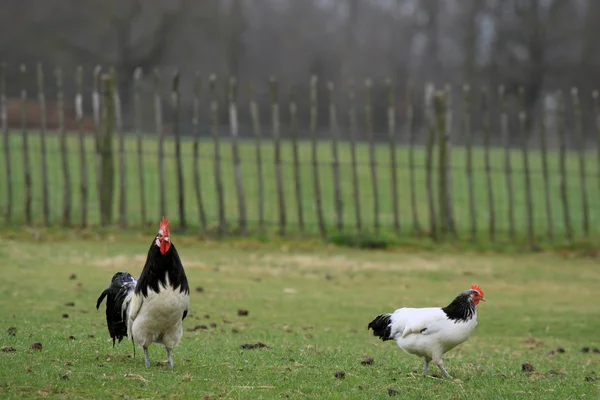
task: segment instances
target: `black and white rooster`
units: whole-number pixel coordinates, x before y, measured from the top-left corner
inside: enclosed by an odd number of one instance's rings
[[[480,301],[485,301],[483,290],[478,285],[472,285],[471,288],[461,293],[447,307],[415,308],[401,308],[390,314],[381,314],[368,324],[367,329],[373,329],[373,335],[378,336],[382,341],[395,340],[400,348],[406,352],[425,359],[423,375],[427,373],[429,362],[432,361],[439,367],[446,377],[451,378],[443,366],[442,355],[468,339],[477,325],[477,314],[476,307]]]
[[[127,272],[119,272],[114,275],[110,286],[102,293],[97,302],[97,309],[106,296],[106,316],[108,329],[114,345],[116,339],[120,341],[127,335],[136,344],[144,349],[145,365],[150,366],[148,347],[153,343],[163,344],[167,351],[169,366],[173,368],[172,350],[179,342],[183,333],[182,322],[187,315],[189,307],[189,287],[182,263],[175,247],[170,240],[168,226],[169,222],[163,216],[158,234],[151,244],[143,270],[138,281]]]

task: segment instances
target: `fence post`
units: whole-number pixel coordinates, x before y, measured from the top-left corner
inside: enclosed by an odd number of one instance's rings
[[[210,99],[210,109],[212,120],[212,131],[214,160],[214,172],[216,192],[217,196],[219,221],[218,230],[219,236],[222,236],[225,232],[226,227],[224,197],[221,167],[220,140],[219,111],[218,99],[216,89],[216,75],[212,74],[209,79]]]
[[[250,94],[250,102],[249,106],[252,122],[253,132],[255,140],[255,156],[257,168],[257,182],[258,214],[259,231],[262,233],[264,229],[264,183],[262,161],[261,129],[260,118],[260,113],[258,105],[254,97],[254,91],[251,84],[249,88]]]
[[[127,195],[127,173],[125,155],[125,134],[123,130],[121,101],[118,84],[119,81],[114,68],[111,68],[110,72],[113,80],[113,97],[115,121],[115,130],[118,136],[119,173],[119,224],[122,229],[126,228],[127,224],[127,209],[126,205]]]
[[[327,86],[329,106],[329,126],[331,143],[332,159],[332,169],[334,193],[334,198],[336,214],[336,228],[340,233],[343,229],[343,207],[340,183],[340,169],[338,151],[338,134],[337,109],[335,103],[334,86],[333,82],[328,82]]]
[[[166,183],[164,159],[164,137],[162,111],[162,101],[160,92],[161,82],[161,77],[158,69],[154,69],[154,101],[155,123],[156,134],[158,139],[158,164],[159,186],[160,212],[162,216],[166,216]]]
[[[63,180],[63,226],[67,227],[71,225],[71,184],[69,162],[68,146],[64,118],[64,103],[63,80],[63,73],[61,68],[57,67],[55,71],[57,94],[57,102],[58,124],[60,145],[61,161]]]
[[[445,172],[446,190],[445,194],[446,198],[446,229],[456,237],[457,235],[455,224],[454,212],[452,174],[452,136],[453,118],[452,95],[452,88],[450,84],[446,84],[444,91],[445,112],[444,117],[445,121],[444,142],[445,153],[444,157],[445,161]]]
[[[113,150],[112,146],[114,129],[115,113],[113,77],[109,74],[105,74],[101,76],[102,82],[103,97],[102,108],[102,128],[100,144],[101,172],[102,179],[101,181],[100,204],[101,224],[104,228],[112,223],[112,216],[114,192],[114,165]]]
[[[21,95],[21,120],[22,142],[22,148],[24,168],[25,194],[24,204],[25,210],[25,218],[27,226],[32,226],[32,215],[31,211],[32,197],[32,183],[30,159],[29,148],[28,115],[28,94],[26,89],[27,77],[27,70],[25,64],[21,64],[20,68],[21,82],[22,86]]]
[[[83,68],[78,65],[75,75],[76,90],[75,101],[75,107],[78,135],[78,142],[80,177],[80,188],[81,226],[82,228],[86,228],[88,223],[88,175],[85,148],[85,130],[83,124]]]
[[[559,90],[557,94],[558,108],[558,119],[559,153],[560,190],[563,209],[563,217],[565,232],[565,236],[569,244],[572,244],[573,236],[568,197],[568,192],[566,162],[567,153],[566,144],[565,121],[565,105],[562,91]]]
[[[202,228],[206,233],[207,227],[207,220],[201,188],[201,182],[199,166],[199,153],[200,131],[199,127],[200,115],[200,97],[202,80],[199,72],[196,72],[194,84],[193,118],[193,160],[194,186],[199,216]]]
[[[0,124],[2,129],[4,142],[4,153],[7,183],[7,202],[5,208],[5,219],[7,223],[10,223],[12,216],[13,189],[12,174],[12,165],[9,146],[10,144],[9,132],[7,120],[6,77],[6,64],[1,62],[0,67]]]
[[[355,209],[356,228],[359,232],[362,228],[362,223],[360,201],[360,194],[358,173],[357,164],[357,151],[356,147],[357,125],[357,121],[355,99],[355,85],[354,81],[350,81],[348,87],[348,98],[349,102],[348,115],[349,132],[351,163],[352,174],[353,194]]]
[[[396,100],[392,81],[389,77],[385,82],[388,96],[387,118],[388,126],[388,136],[390,151],[390,168],[392,183],[392,197],[394,220],[394,227],[396,234],[400,234],[399,200],[398,193],[397,162],[396,139]]]
[[[509,121],[505,103],[505,87],[501,84],[498,88],[498,92],[500,109],[500,116],[501,134],[504,147],[504,166],[508,203],[508,213],[509,235],[511,241],[515,240],[514,202],[513,186],[512,181],[512,172],[510,146]]]
[[[42,193],[42,201],[43,217],[45,226],[49,226],[50,222],[49,190],[48,183],[47,153],[46,144],[46,103],[44,89],[44,74],[42,64],[38,62],[37,67],[38,96],[40,111],[40,135],[41,157]]]
[[[185,229],[187,227],[187,223],[185,213],[185,190],[182,161],[181,150],[180,125],[180,94],[179,90],[180,74],[177,70],[173,72],[172,83],[171,99],[172,105],[173,131],[175,142],[175,155],[177,180],[178,200],[178,209],[181,229]]]
[[[483,87],[482,92],[483,123],[484,145],[484,165],[488,195],[489,221],[489,231],[490,241],[495,242],[496,226],[494,194],[491,172],[490,147],[491,136],[490,105],[489,93],[487,89]]]
[[[471,90],[469,86],[465,84],[463,87],[463,108],[462,112],[463,126],[463,130],[465,138],[466,154],[466,174],[468,190],[469,208],[471,227],[471,241],[477,241],[477,215],[474,191],[473,170],[473,157],[472,153],[473,141],[473,136],[471,114]]]
[[[372,83],[371,79],[365,79],[365,122],[367,135],[369,143],[369,154],[371,175],[374,206],[374,228],[376,233],[379,233],[380,229],[379,212],[379,197],[378,184],[377,165],[375,149],[373,113],[372,96]]]
[[[137,67],[134,72],[134,128],[136,135],[137,162],[140,202],[141,222],[142,226],[148,223],[145,196],[145,182],[144,175],[145,171],[143,159],[143,147],[142,120],[142,116],[141,93],[142,87],[143,71],[141,67]]]
[[[597,171],[599,179],[600,177],[600,93],[598,90],[594,90],[592,94],[593,103],[595,119],[596,135],[597,157]]]
[[[447,129],[446,122],[446,92],[437,92],[434,97],[434,106],[436,121],[437,135],[439,146],[438,177],[439,214],[440,216],[440,228],[442,236],[451,231],[448,192],[448,175],[446,170],[448,166],[447,159],[446,133]]]
[[[101,107],[102,85],[101,74],[102,70],[100,66],[95,66],[93,73],[93,84],[92,101],[94,125],[94,143],[95,157],[96,189],[99,203],[100,201],[102,190],[102,160],[101,147],[102,125],[101,127],[102,119],[101,113],[102,111]]]
[[[525,183],[525,195],[527,215],[528,239],[530,248],[533,249],[535,245],[534,229],[533,210],[530,173],[529,166],[529,154],[528,145],[529,133],[526,128],[527,116],[525,110],[524,91],[522,87],[519,90],[519,96],[521,109],[518,114],[522,148],[523,167]]]
[[[435,202],[433,191],[433,162],[435,138],[435,125],[433,111],[433,105],[432,105],[435,88],[433,84],[427,83],[425,89],[425,122],[427,130],[426,147],[426,172],[426,183],[425,181],[429,213],[429,225],[430,235],[434,241],[438,239],[437,224],[437,217],[434,204]]]
[[[282,237],[285,233],[286,225],[286,214],[281,161],[280,136],[280,118],[279,111],[278,88],[278,84],[275,78],[271,76],[270,81],[270,89],[272,108],[272,134],[274,142],[274,151],[276,179],[276,183],[278,198],[279,220],[279,232]]]
[[[416,130],[414,106],[414,90],[411,84],[409,84],[406,93],[407,109],[406,111],[407,115],[408,155],[410,190],[410,197],[412,216],[413,233],[418,237],[421,233],[421,229],[419,219],[416,191],[415,161],[414,156],[415,152]]]
[[[576,134],[579,156],[579,169],[582,203],[583,230],[586,237],[588,237],[590,229],[589,218],[589,209],[587,191],[586,173],[585,152],[585,144],[583,131],[583,127],[581,107],[577,88],[572,88],[571,92],[576,128]]]
[[[547,235],[549,240],[553,240],[553,218],[550,193],[550,183],[548,166],[547,141],[547,111],[544,105],[542,109],[540,125],[540,146],[542,161],[542,169],[544,184],[545,203],[547,227]]]
[[[289,107],[290,117],[290,125],[292,145],[293,157],[294,175],[298,222],[300,231],[304,233],[305,227],[304,221],[302,193],[299,156],[298,141],[298,120],[297,111],[296,90],[296,86],[292,85],[290,89]]]
[[[311,154],[313,170],[313,180],[316,212],[320,233],[324,238],[326,235],[326,230],[323,213],[321,194],[319,176],[318,145],[318,130],[317,117],[318,113],[317,102],[317,87],[318,79],[316,75],[313,75],[310,80],[310,120],[311,142]]]
[[[246,235],[246,227],[247,223],[245,193],[243,183],[243,179],[241,167],[241,163],[238,145],[238,125],[237,102],[237,82],[235,77],[230,77],[228,94],[229,100],[229,117],[233,164],[238,204],[239,216],[239,228],[242,235]]]

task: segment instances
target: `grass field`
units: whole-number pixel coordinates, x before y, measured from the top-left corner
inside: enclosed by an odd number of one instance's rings
[[[455,147],[452,154],[454,210],[458,233],[463,237],[470,236],[470,217],[464,148]],[[504,240],[508,233],[508,199],[502,149],[492,149],[491,154],[494,205],[497,239]],[[258,189],[254,142],[243,139],[240,143],[241,165],[250,228],[256,228],[258,220]],[[376,146],[381,227],[385,231],[393,230],[393,205],[389,147],[383,144]],[[160,218],[157,143],[153,136],[144,139],[144,160],[145,194],[149,219]],[[212,142],[204,138],[200,145],[201,158],[200,163],[202,193],[209,223],[216,224],[218,217]],[[542,240],[547,232],[546,210],[540,151],[531,150],[530,163],[535,235]],[[317,232],[317,223],[309,142],[303,141],[300,145],[302,195],[300,199],[308,232]],[[48,139],[48,174],[50,181],[51,221],[57,225],[61,220],[63,185],[58,139],[53,133]],[[474,186],[479,239],[487,239],[489,225],[488,188],[483,167],[484,154],[482,148],[474,148]],[[582,196],[577,152],[569,152],[567,159],[568,204],[575,238],[583,236]],[[274,227],[279,223],[273,145],[264,139],[262,149],[265,190],[264,208],[266,225]],[[335,231],[335,205],[330,143],[320,142],[318,148],[324,214],[329,232]],[[128,138],[126,142],[127,171],[125,176],[127,185],[127,216],[129,224],[139,225],[141,221],[137,160],[134,138]],[[364,227],[373,229],[374,201],[367,144],[363,143],[358,146],[360,204]],[[600,188],[598,176],[598,156],[591,147],[585,154],[590,226],[592,238],[600,233]],[[403,234],[413,234],[407,147],[399,147],[397,152],[400,223]],[[564,240],[564,215],[560,195],[559,157],[557,152],[550,152],[548,156],[552,223],[556,243]],[[13,223],[18,225],[24,222],[24,178],[20,134],[14,133],[9,142],[14,180],[14,198]],[[512,150],[510,155],[513,169],[514,203],[516,231],[521,238],[526,235],[527,217],[522,157],[520,150]],[[230,142],[224,140],[221,148],[226,217],[231,227],[238,226],[238,211]],[[298,223],[292,160],[291,142],[282,141],[282,151],[284,186],[288,231],[297,231]],[[348,142],[340,144],[341,184],[345,229],[354,229],[355,222],[349,146]],[[185,207],[188,223],[193,227],[199,227],[199,216],[193,183],[191,140],[185,139],[182,146],[185,188]],[[41,164],[39,133],[30,134],[30,152],[33,186],[33,210],[36,223],[42,223]],[[425,151],[419,146],[415,151],[417,213],[421,227],[428,229],[428,212],[425,182]],[[172,139],[166,139],[167,215],[176,222],[178,218],[174,147]],[[80,220],[80,204],[79,183],[81,174],[76,138],[71,137],[68,143],[72,187],[73,221],[76,225]],[[91,224],[99,224],[99,211],[93,152],[94,142],[89,138],[86,143],[90,191],[89,214]],[[1,205],[6,203],[4,161],[1,166]],[[115,198],[115,218],[117,214],[118,183]]]
[[[145,368],[140,350],[133,360],[131,343],[125,341],[113,349],[105,324],[104,310],[95,311],[96,299],[116,271],[125,269],[136,275],[140,273],[151,238],[137,234],[80,239],[75,233],[27,240],[24,235],[3,233],[0,255],[3,261],[3,278],[0,288],[1,343],[5,352],[0,353],[0,397],[103,398],[264,398],[364,399],[389,397],[439,399],[475,398],[486,399],[563,399],[600,397],[600,353],[582,353],[582,347],[600,348],[598,311],[600,275],[596,259],[554,254],[505,255],[477,253],[351,250],[307,242],[300,243],[239,241],[203,242],[191,237],[173,237],[185,266],[192,289],[190,315],[184,322],[184,337],[175,352],[175,370],[166,367],[164,350],[154,345],[150,350],[152,366]],[[433,368],[427,378],[420,377],[421,359],[403,353],[393,342],[380,342],[365,327],[375,315],[403,306],[443,306],[473,282],[482,285],[488,301],[478,306],[479,325],[468,341],[445,356],[445,366],[455,380],[443,380],[432,375],[440,372]],[[264,343],[269,347],[244,351],[242,343]],[[522,372],[522,363],[532,363],[534,372]],[[238,309],[248,310],[248,316],[237,316]],[[361,365],[361,360],[373,358],[372,365]],[[189,330],[204,324],[208,329]],[[7,329],[17,328],[13,337]],[[343,379],[334,375],[343,370]]]

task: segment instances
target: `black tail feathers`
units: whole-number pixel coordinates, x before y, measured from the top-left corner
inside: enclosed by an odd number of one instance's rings
[[[137,281],[133,276],[126,272],[117,272],[113,277],[110,286],[104,290],[98,299],[96,304],[97,310],[106,296],[106,318],[108,330],[114,346],[117,338],[120,344],[123,338],[127,336],[127,321],[122,309],[125,300],[129,292],[132,292],[135,288]]]
[[[383,341],[390,340],[394,339],[390,337],[391,333],[391,314],[382,314],[377,316],[374,320],[369,323],[367,329],[373,329],[373,335],[379,337]]]

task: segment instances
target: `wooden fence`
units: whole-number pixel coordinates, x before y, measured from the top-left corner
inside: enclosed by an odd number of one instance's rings
[[[6,224],[82,226],[109,226],[117,222],[121,228],[141,225],[167,214],[183,229],[197,229],[218,234],[260,232],[275,226],[280,236],[292,232],[315,232],[325,236],[334,232],[368,232],[470,240],[525,241],[532,247],[541,242],[598,238],[600,213],[600,100],[597,90],[588,97],[594,110],[595,131],[585,135],[579,90],[572,89],[567,99],[561,90],[556,93],[557,108],[554,116],[559,148],[549,149],[545,113],[531,135],[530,116],[521,102],[516,112],[517,127],[511,125],[504,86],[493,92],[462,86],[460,113],[453,112],[451,87],[436,91],[429,86],[424,97],[424,132],[416,130],[415,91],[410,87],[403,100],[406,110],[403,123],[398,123],[396,92],[390,79],[383,84],[387,93],[387,142],[377,141],[374,133],[373,82],[368,78],[362,86],[352,82],[340,90],[331,82],[321,83],[315,75],[309,80],[309,141],[299,138],[298,86],[292,85],[284,97],[275,77],[268,82],[270,101],[269,138],[264,137],[259,104],[251,94],[248,107],[254,139],[241,138],[237,79],[229,79],[226,104],[220,103],[216,76],[212,75],[204,87],[198,74],[193,89],[191,138],[182,136],[182,111],[179,72],[170,76],[170,104],[166,108],[159,89],[152,94],[155,134],[150,138],[142,130],[142,70],[135,70],[133,103],[134,133],[125,134],[121,100],[112,71],[94,70],[91,123],[82,110],[84,75],[80,67],[75,74],[76,94],[73,98],[76,133],[65,119],[64,75],[61,69],[55,70],[56,96],[54,109],[58,130],[48,130],[43,68],[37,65],[39,121],[29,121],[31,101],[26,90],[20,90],[21,129],[9,128],[5,65],[0,69],[0,108],[3,136],[2,206]],[[326,86],[328,131],[323,142],[318,121],[319,85]],[[227,108],[229,135],[223,136],[220,106]],[[519,149],[509,147],[510,131],[516,128],[520,141]],[[343,91],[348,106],[341,110],[335,98]],[[156,70],[151,77],[157,89],[164,78]],[[202,126],[211,126],[211,139],[201,138]],[[492,137],[501,137],[504,147],[492,146]],[[210,98],[206,105],[201,99],[201,91],[207,90]],[[473,113],[474,92],[478,92],[478,111]],[[359,110],[356,99],[361,92],[364,108]],[[164,114],[171,123],[171,130],[165,131]],[[416,144],[420,134],[425,135],[423,147]],[[32,135],[38,140],[39,148],[32,149]],[[490,122],[498,117],[499,132]],[[230,157],[223,154],[225,145],[232,151]],[[476,135],[482,135],[482,145],[476,145]],[[21,65],[21,72],[26,80],[27,69]],[[458,136],[461,146],[451,146]],[[50,207],[60,203],[60,213]],[[52,183],[49,175],[60,174]],[[517,96],[524,103],[522,89]],[[572,112],[567,116],[567,100]],[[575,146],[567,147],[569,137]],[[568,129],[567,119],[575,123]]]

